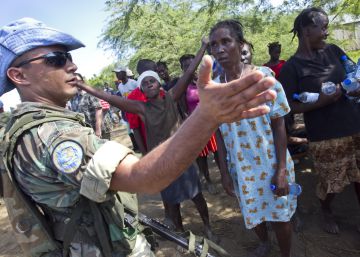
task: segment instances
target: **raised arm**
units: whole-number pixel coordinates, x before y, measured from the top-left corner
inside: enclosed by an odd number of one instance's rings
[[[82,81],[78,81],[77,83],[77,87],[85,91],[94,96],[104,100],[108,102],[111,105],[116,107],[125,112],[134,113],[143,116],[145,111],[145,107],[143,102],[138,101],[125,99],[125,98],[109,94],[101,90],[98,90],[88,85],[87,85]]]
[[[188,68],[185,72],[179,79],[173,88],[169,90],[170,95],[171,95],[174,100],[174,101],[178,101],[186,90],[191,80],[193,75],[199,64],[207,48],[209,41],[207,37],[203,37],[202,42],[201,48],[198,51],[195,57]]]
[[[255,117],[269,112],[269,108],[264,103],[276,98],[276,94],[273,90],[268,90],[276,81],[272,78],[262,78],[265,76],[261,72],[255,71],[241,79],[236,80],[223,84],[214,83],[211,79],[211,68],[212,64],[210,56],[206,56],[203,63],[200,68],[198,86],[200,101],[198,106],[192,114],[182,125],[174,135],[139,160],[134,155],[129,155],[121,161],[112,177],[109,189],[122,191],[135,192],[156,193],[163,189],[179,176],[195,159],[212,134],[218,127],[221,123],[232,122],[245,118]],[[184,138],[192,138],[192,140],[184,140]]]

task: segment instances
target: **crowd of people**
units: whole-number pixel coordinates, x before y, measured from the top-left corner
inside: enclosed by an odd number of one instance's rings
[[[292,227],[291,220],[297,210],[297,195],[290,193],[289,185],[296,183],[294,164],[291,156],[300,152],[309,152],[319,179],[316,194],[320,201],[325,232],[338,234],[340,229],[331,210],[331,201],[352,182],[360,204],[360,123],[360,108],[339,86],[346,76],[341,57],[347,54],[336,45],[326,43],[329,21],[326,13],[320,8],[303,9],[294,21],[293,36],[298,38],[298,48],[288,61],[281,60],[281,43],[271,41],[268,46],[270,60],[261,66],[254,65],[252,59],[256,46],[247,41],[241,23],[236,20],[221,20],[213,26],[208,37],[204,37],[196,54],[187,53],[178,58],[182,74],[176,78],[170,77],[166,62],[141,59],[137,65],[137,81],[129,68],[117,67],[114,71],[117,81],[117,89],[112,89],[107,82],[102,91],[89,86],[77,72],[69,51],[83,46],[79,40],[61,32],[45,32],[46,26],[34,20],[23,19],[2,28],[0,50],[6,61],[1,70],[1,93],[16,87],[23,102],[15,111],[5,134],[29,112],[49,112],[50,117],[64,113],[72,119],[46,120],[17,134],[16,143],[9,148],[12,152],[2,158],[21,190],[42,209],[53,224],[65,224],[82,202],[99,203],[101,217],[95,216],[93,210],[82,210],[78,217],[78,225],[73,230],[74,236],[69,240],[63,239],[67,232],[54,230],[55,238],[61,242],[67,241],[69,256],[110,256],[136,256],[154,256],[140,229],[130,230],[118,208],[131,209],[135,218],[137,213],[136,196],[121,192],[160,192],[164,207],[164,222],[175,232],[184,232],[180,204],[188,199],[193,202],[203,222],[205,237],[217,243],[219,239],[212,231],[206,200],[203,194],[199,173],[204,177],[204,184],[210,194],[217,194],[217,190],[210,176],[207,158],[212,154],[221,175],[221,183],[227,194],[237,198],[246,228],[254,231],[260,242],[250,256],[266,256],[272,247],[269,239],[267,222],[272,225],[282,257],[291,257]],[[125,124],[133,145],[133,150],[142,153],[139,161],[128,148],[109,140],[112,125],[121,121]],[[312,103],[301,103],[292,96],[304,92],[319,92],[319,99]],[[99,229],[94,225],[100,220],[110,228],[109,244],[96,237]],[[322,92],[321,84],[328,81],[337,84],[336,92],[330,96]],[[6,38],[18,36],[25,45],[21,51],[14,40],[10,42]],[[304,114],[304,124],[296,124],[294,114]],[[25,32],[30,28],[38,32],[31,41]],[[75,121],[73,112],[84,113],[84,121]],[[352,92],[351,97],[360,97],[360,92]],[[58,80],[50,80],[46,77],[58,76]],[[207,51],[213,59],[204,56]],[[39,145],[38,149],[26,146]]]

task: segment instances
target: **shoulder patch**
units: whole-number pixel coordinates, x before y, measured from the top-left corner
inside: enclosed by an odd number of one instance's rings
[[[56,145],[51,155],[51,158],[54,165],[58,170],[65,174],[71,174],[77,172],[81,165],[81,164],[83,157],[83,149],[80,144],[76,142],[71,140],[67,140],[67,141],[60,142],[60,143]]]

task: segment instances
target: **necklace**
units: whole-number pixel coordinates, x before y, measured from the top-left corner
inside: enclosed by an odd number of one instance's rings
[[[241,72],[239,78],[240,79],[241,78],[243,74],[244,68],[245,65],[242,63],[242,67]],[[226,71],[225,74],[224,78],[226,84],[227,83],[228,83],[226,75]]]

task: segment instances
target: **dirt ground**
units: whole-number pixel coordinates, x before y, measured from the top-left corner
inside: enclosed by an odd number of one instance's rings
[[[331,235],[324,232],[321,227],[321,218],[318,201],[315,196],[316,177],[311,166],[311,161],[307,158],[303,158],[296,166],[297,181],[303,186],[303,192],[298,201],[299,208],[298,212],[304,224],[302,232],[293,234],[293,256],[300,257],[351,257],[360,256],[360,234],[356,230],[356,224],[360,224],[360,209],[352,186],[350,186],[336,198],[333,205],[335,214],[341,231],[339,235]],[[257,239],[253,232],[245,229],[242,217],[236,199],[227,196],[222,189],[219,173],[212,159],[209,159],[210,173],[220,193],[216,195],[211,195],[204,189],[204,194],[208,204],[213,231],[222,239],[220,245],[235,257],[248,256],[249,252],[257,246]],[[23,256],[12,234],[4,204],[0,204],[0,257],[6,257]],[[190,200],[182,204],[182,212],[185,228],[198,235],[202,235],[202,223],[196,209]],[[140,209],[146,215],[162,220],[163,216],[162,202],[159,195],[139,195]],[[158,237],[159,246],[156,252],[157,257],[170,257],[193,256],[179,252],[174,244]],[[271,238],[274,246],[269,256],[274,257],[280,256],[274,233],[271,231]],[[122,128],[117,140],[129,145],[130,141]]]

